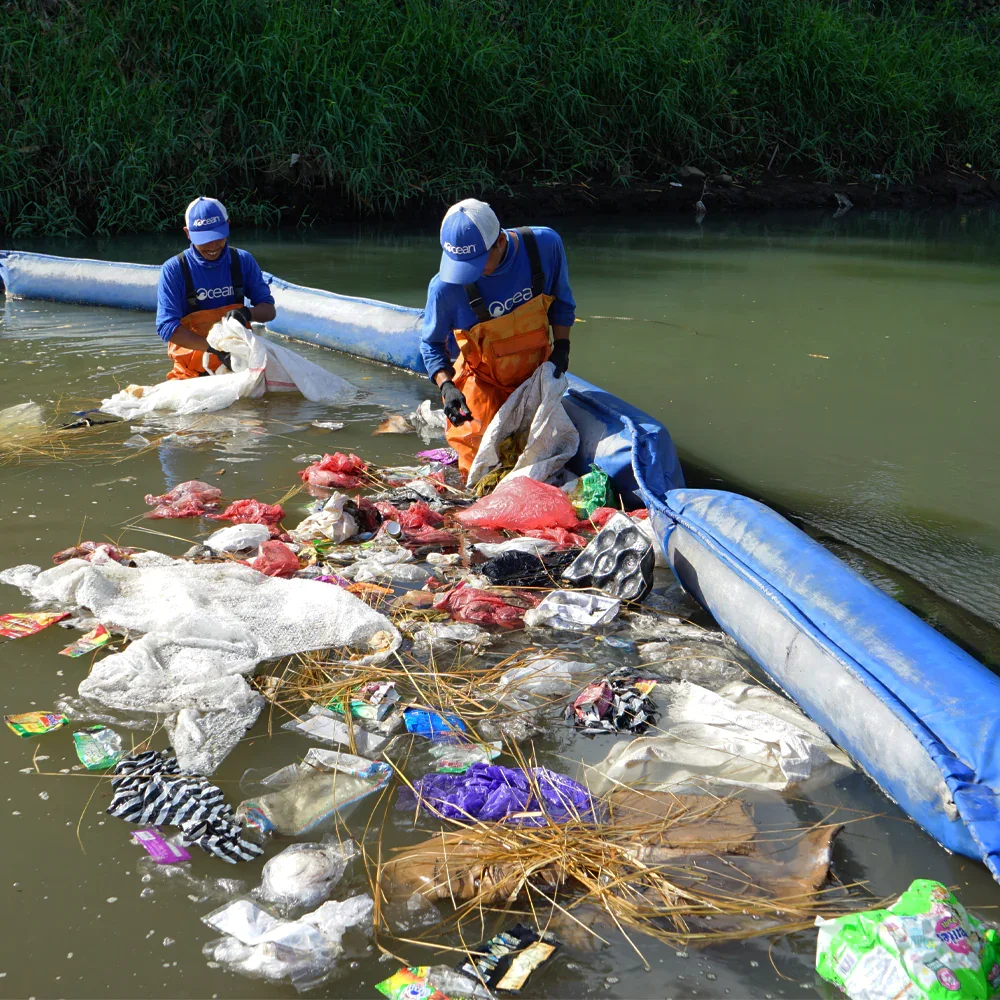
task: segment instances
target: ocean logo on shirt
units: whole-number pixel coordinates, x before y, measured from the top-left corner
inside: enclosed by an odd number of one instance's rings
[[[202,302],[207,300],[225,298],[232,298],[234,295],[234,286],[228,286],[221,288],[200,288],[196,289],[196,297],[198,301]]]
[[[492,317],[497,318],[512,310],[519,305],[531,299],[533,295],[532,288],[529,286],[515,293],[509,298],[504,301],[496,300],[489,305],[489,312]]]

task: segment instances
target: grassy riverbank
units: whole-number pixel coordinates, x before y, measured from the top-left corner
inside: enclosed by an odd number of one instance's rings
[[[22,0],[0,4],[0,225],[12,234],[134,230],[176,225],[183,205],[196,193],[219,193],[242,222],[270,223],[393,212],[521,185],[536,187],[595,178],[611,189],[669,181],[685,163],[750,184],[769,168],[830,182],[879,176],[901,184],[924,172],[952,165],[994,177],[1000,142],[1000,14],[983,14],[970,26],[942,3],[932,13],[810,0],[721,0],[677,4],[654,0],[358,0],[350,3],[187,0]]]

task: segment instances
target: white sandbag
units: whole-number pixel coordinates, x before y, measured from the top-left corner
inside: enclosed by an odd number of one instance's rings
[[[470,469],[467,482],[471,488],[488,473],[500,466],[499,447],[506,438],[515,433],[525,435],[526,443],[512,471],[505,478],[524,476],[546,483],[553,482],[569,460],[573,458],[579,448],[579,433],[564,409],[562,397],[568,387],[568,380],[565,375],[555,378],[553,366],[547,363],[539,366],[530,378],[515,390],[502,406],[486,429],[477,454]]]
[[[80,686],[80,695],[105,707],[128,711],[166,714],[194,710],[169,721],[182,769],[208,774],[255,720],[262,702],[242,678],[262,661],[312,649],[351,647],[369,652],[366,661],[379,662],[398,646],[401,638],[388,619],[343,589],[306,580],[268,577],[244,565],[174,561],[169,565],[130,569],[115,563],[96,565],[75,558],[43,572],[32,566],[22,566],[0,573],[0,581],[16,585],[41,603],[86,608],[103,623],[143,634],[120,653],[100,659]]]
[[[243,398],[256,398],[269,391],[297,391],[311,401],[333,403],[352,402],[360,391],[350,383],[284,348],[261,339],[234,319],[223,319],[213,327],[207,337],[209,345],[231,354],[232,371],[222,368],[208,377],[165,381],[153,386],[131,386],[102,401],[102,410],[127,420],[155,413],[193,414],[222,410]]]
[[[715,693],[687,681],[656,686],[656,701],[662,712],[657,726],[658,734],[615,744],[601,764],[582,766],[582,779],[597,796],[619,785],[638,786],[647,791],[700,791],[713,785],[728,785],[759,789],[782,790],[833,765],[851,766],[849,759],[792,702],[758,685],[732,682]]]

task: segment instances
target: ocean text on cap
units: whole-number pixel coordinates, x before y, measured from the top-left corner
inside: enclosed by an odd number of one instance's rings
[[[211,218],[193,220],[191,224],[194,227],[202,227],[223,221],[219,215]]]
[[[477,245],[468,245],[460,247],[455,246],[446,241],[443,245],[443,249],[447,252],[453,254],[469,254],[477,251]]]

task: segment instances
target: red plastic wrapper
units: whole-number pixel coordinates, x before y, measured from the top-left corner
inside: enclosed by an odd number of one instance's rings
[[[398,511],[396,519],[404,530],[415,530],[427,527],[438,528],[444,523],[444,517],[439,513],[434,511],[424,502],[418,502],[410,505],[405,511]]]
[[[452,590],[440,596],[433,604],[433,609],[447,612],[453,620],[483,625],[496,625],[504,628],[515,629],[523,627],[523,610],[508,604],[499,596],[490,592],[467,586],[464,581]]]
[[[88,540],[83,542],[79,545],[60,551],[53,555],[53,563],[57,565],[74,558],[79,558],[89,561],[94,554],[101,552],[114,561],[127,566],[136,550],[126,547],[119,547],[107,542],[96,542]]]
[[[359,487],[362,483],[362,476],[367,468],[366,463],[353,453],[348,456],[338,452],[333,455],[325,454],[323,459],[298,472],[304,482],[321,487],[343,489],[351,489]]]
[[[380,515],[383,521],[390,521],[394,520],[398,522],[400,517],[401,513],[390,501],[377,501],[371,504]]]
[[[284,513],[281,505],[270,505],[254,499],[241,499],[230,504],[222,513],[210,515],[212,520],[226,520],[236,523],[253,523],[271,526],[275,525],[283,519]]]
[[[558,488],[522,476],[504,479],[492,494],[482,498],[470,507],[455,516],[464,526],[477,526],[508,529],[522,532],[529,529],[560,527],[569,529],[577,527],[578,519],[570,499]]]
[[[285,543],[275,540],[270,540],[261,543],[257,556],[250,565],[255,569],[269,576],[288,578],[300,569],[297,556]]]
[[[603,528],[613,514],[623,512],[615,508],[601,507],[594,510],[589,519],[595,525],[599,528]],[[641,520],[648,519],[649,515],[648,509],[643,508],[632,511],[625,512],[627,515],[635,520]]]
[[[200,516],[209,511],[217,510],[222,493],[220,489],[200,481],[187,481],[160,495],[145,495],[145,503],[156,508],[144,516],[150,519],[181,518]]]
[[[416,529],[403,531],[403,541],[408,545],[424,546],[429,545],[439,547],[439,551],[451,551],[457,549],[459,545],[459,537],[445,530],[427,526]]]
[[[614,694],[611,686],[606,678],[588,685],[574,700],[572,707],[577,719],[584,722],[598,721],[606,715],[614,700]]]
[[[554,541],[559,547],[584,547],[588,544],[588,540],[580,535],[560,527],[556,528],[530,529],[522,532],[524,536]]]

